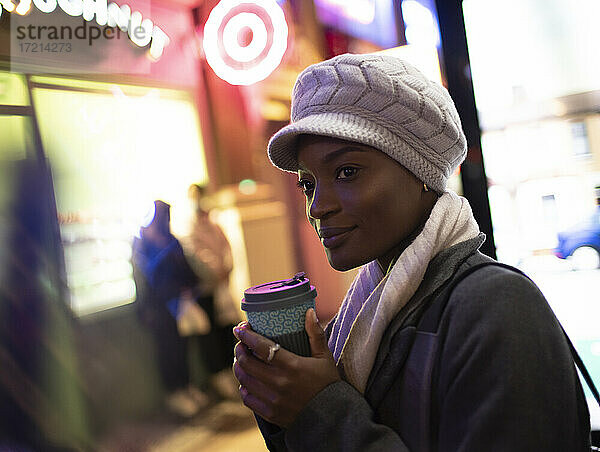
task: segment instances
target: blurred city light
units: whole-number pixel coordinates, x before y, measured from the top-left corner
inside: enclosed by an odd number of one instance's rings
[[[233,17],[228,21],[223,30],[223,37],[222,39],[225,52],[235,60],[241,62],[248,62],[258,57],[267,44],[268,37],[266,28],[263,22],[257,15],[244,12]],[[251,32],[251,41],[246,45],[240,42],[239,35],[249,31]]]
[[[136,11],[131,14],[129,29],[135,31],[134,33],[130,33],[130,38],[133,43],[140,47],[144,47],[147,46],[152,38],[152,30],[154,26],[153,22],[149,19],[143,19],[142,14],[138,11]]]
[[[430,44],[431,45],[415,45],[411,44],[387,49],[376,53],[384,54],[396,57],[411,63],[430,79],[442,84],[441,74],[438,55],[436,47]]]
[[[83,3],[83,10],[82,14],[84,19],[87,21],[92,21],[96,16],[96,21],[98,25],[102,26],[106,25],[108,18],[108,9],[107,5],[105,1],[99,1],[85,0]]]
[[[398,45],[398,39],[396,21],[395,1],[389,0],[354,0],[350,1],[336,0],[315,0],[315,6],[318,19],[322,24],[355,38],[368,41],[375,44],[381,48],[389,48]]]
[[[49,13],[55,10],[57,6],[57,1],[55,0],[33,0],[36,7],[41,11],[45,13]]]
[[[251,195],[257,192],[257,185],[255,181],[250,179],[244,179],[239,183],[238,188],[241,193],[247,195]]]
[[[109,4],[107,9],[108,15],[107,20],[110,27],[118,26],[122,31],[126,32],[129,24],[129,20],[131,15],[131,8],[127,5],[123,5],[119,7],[116,3]]]
[[[20,15],[24,15],[28,14],[31,8],[31,0],[21,0],[18,5],[15,11],[16,13]]]
[[[285,121],[289,120],[289,116],[290,112],[289,107],[284,103],[280,101],[273,100],[269,100],[262,103],[260,107],[260,112],[262,117],[267,120],[274,121]]]
[[[204,28],[203,46],[207,61],[218,76],[229,83],[235,85],[249,85],[265,79],[279,66],[287,48],[288,28],[283,11],[275,0],[257,0],[250,2],[245,2],[241,0],[222,0],[211,12]],[[240,42],[240,36],[244,34],[251,35],[250,43]]]
[[[15,6],[12,2],[11,0],[0,0],[0,15],[2,11],[2,8],[6,9],[8,12],[12,12],[15,10]]]
[[[371,24],[375,18],[375,12],[376,8],[375,1],[371,0],[321,0],[321,2],[327,4],[338,11],[338,13],[343,15],[348,18],[363,24]]]
[[[82,15],[83,11],[83,1],[79,0],[80,1],[74,0],[76,1],[66,0],[58,0],[58,3],[62,10],[69,15],[76,17]]]
[[[405,24],[405,33],[406,39],[409,44],[433,46],[439,46],[440,41],[437,23],[431,11],[416,0],[404,0],[401,6],[403,19]]]

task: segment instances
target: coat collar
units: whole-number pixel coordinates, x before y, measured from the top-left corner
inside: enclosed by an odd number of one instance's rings
[[[453,246],[441,252],[433,258],[429,265],[421,284],[411,299],[390,323],[383,336],[378,349],[377,355],[366,386],[365,395],[368,395],[374,382],[385,360],[389,353],[393,337],[401,328],[410,327],[415,331],[423,312],[427,307],[431,298],[436,295],[445,283],[450,280],[464,261],[479,250],[485,239],[485,234],[481,233],[478,236]],[[411,347],[406,347],[400,362],[396,361],[394,367],[398,369],[402,368]]]

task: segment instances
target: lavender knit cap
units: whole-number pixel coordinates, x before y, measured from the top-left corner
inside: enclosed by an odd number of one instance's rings
[[[308,67],[298,76],[292,94],[291,123],[278,131],[271,139],[268,145],[268,154],[272,164],[285,171],[294,172],[298,170],[296,142],[300,134],[328,136],[368,145],[383,152],[401,164],[438,193],[444,193],[447,179],[466,157],[466,140],[457,111],[447,90],[439,84],[428,79],[417,69],[403,60],[390,56],[370,54],[362,55],[344,54]]]

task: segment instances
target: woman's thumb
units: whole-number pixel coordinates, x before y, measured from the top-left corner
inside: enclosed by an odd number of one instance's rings
[[[305,328],[307,332],[311,349],[311,357],[324,357],[330,353],[328,348],[327,339],[324,331],[319,324],[314,308],[310,308],[306,313],[305,324]]]

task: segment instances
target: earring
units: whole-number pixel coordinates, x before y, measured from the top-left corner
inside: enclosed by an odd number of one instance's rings
[[[430,191],[429,190],[426,184],[424,182],[423,187],[424,191],[426,192]]]

